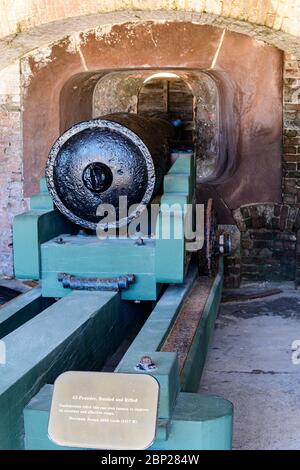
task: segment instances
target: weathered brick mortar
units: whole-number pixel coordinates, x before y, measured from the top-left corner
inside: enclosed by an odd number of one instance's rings
[[[21,107],[21,98],[19,64],[17,62],[1,72],[0,87],[0,165],[1,169],[0,176],[0,225],[1,229],[0,244],[0,272],[5,275],[12,275],[11,228],[14,215],[24,210],[26,204],[23,198],[22,159],[22,130]]]
[[[284,120],[283,151],[283,183],[282,187],[283,197],[283,202],[296,207],[300,207],[300,61],[294,55],[286,54],[284,68],[284,90],[283,94]]]
[[[259,203],[245,206],[243,206],[232,213],[241,233],[241,261],[240,266],[241,274],[241,278],[254,280],[295,280],[296,260],[296,234],[300,226],[300,209],[295,205],[264,203]]]

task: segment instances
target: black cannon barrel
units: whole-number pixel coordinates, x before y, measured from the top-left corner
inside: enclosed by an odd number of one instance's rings
[[[169,153],[168,140],[172,135],[173,129],[168,120],[127,113],[116,113],[92,120],[78,123],[62,134],[53,145],[50,151],[46,166],[46,174],[47,186],[57,208],[69,219],[76,224],[94,231],[102,218],[96,215],[99,205],[108,204],[115,207],[117,218],[116,228],[126,225],[140,214],[142,209],[147,205],[160,188],[164,175],[168,168]],[[131,211],[128,217],[119,216],[119,196],[127,196],[127,206],[137,205],[135,210]],[[108,228],[115,225],[109,223]]]

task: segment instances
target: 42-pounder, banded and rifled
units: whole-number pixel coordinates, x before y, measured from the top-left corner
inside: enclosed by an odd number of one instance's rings
[[[95,230],[101,218],[97,214],[97,209],[102,204],[110,204],[116,209],[117,221],[115,226],[120,227],[126,225],[140,214],[143,209],[151,200],[160,188],[164,175],[168,168],[168,159],[169,155],[168,140],[172,135],[172,126],[167,120],[126,113],[117,113],[104,116],[98,119],[78,123],[62,134],[53,145],[50,151],[46,167],[46,176],[48,188],[56,206],[64,215],[74,223],[85,228]],[[126,217],[119,217],[119,196],[127,196],[127,206],[136,205],[134,210]]]

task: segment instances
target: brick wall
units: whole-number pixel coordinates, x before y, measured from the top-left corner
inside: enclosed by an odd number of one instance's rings
[[[24,210],[26,205],[22,196],[23,192],[22,169],[22,140],[21,117],[20,81],[19,70],[19,65],[17,62],[1,72],[0,89],[0,193],[0,225],[1,229],[0,236],[0,270],[3,274],[8,276],[12,274],[11,226],[14,215]]]
[[[231,286],[237,286],[240,273],[240,279],[255,280],[295,280],[296,285],[300,285],[300,154],[300,59],[292,54],[285,54],[284,63],[283,106],[284,115],[283,128],[282,177],[282,204],[256,204],[241,207],[233,212],[233,216],[241,232],[240,258],[229,258],[226,264],[226,285]]]
[[[283,150],[283,202],[293,206],[300,207],[300,59],[297,59],[294,55],[286,54],[284,68],[284,91],[283,89],[284,123]]]
[[[241,233],[241,278],[249,280],[295,280],[296,258],[296,235],[297,231],[300,226],[300,212],[298,208],[284,204],[254,204],[239,208],[233,214]]]
[[[246,22],[282,31],[297,36],[299,32],[299,22],[300,6],[298,0],[290,0],[284,1],[280,0],[266,1],[248,0],[244,1],[228,0],[117,0],[86,0],[82,1],[74,0],[0,0],[1,21],[0,26],[0,37],[14,34],[23,31],[28,28],[70,17],[77,17],[105,12],[130,10],[135,11],[158,10],[179,12],[184,11],[197,12]]]

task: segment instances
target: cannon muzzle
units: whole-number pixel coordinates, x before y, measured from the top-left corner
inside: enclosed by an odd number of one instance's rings
[[[97,214],[98,206],[105,204],[110,204],[116,209],[116,227],[128,225],[130,221],[137,217],[158,191],[162,183],[163,177],[168,169],[169,159],[168,139],[172,136],[173,128],[169,122],[161,118],[145,117],[141,115],[122,113],[116,113],[92,120],[78,123],[62,134],[51,148],[46,166],[46,177],[48,188],[56,206],[69,220],[85,228],[95,230],[101,219]],[[135,205],[135,209],[131,211],[129,216],[119,218],[119,196],[126,196],[128,208]]]

